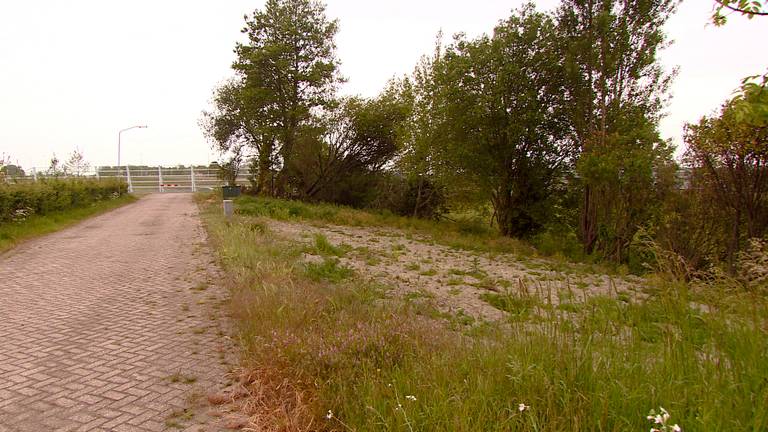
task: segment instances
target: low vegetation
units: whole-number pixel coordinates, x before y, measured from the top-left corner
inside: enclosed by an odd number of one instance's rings
[[[514,290],[489,294],[487,301],[505,312],[507,318],[494,322],[452,318],[430,306],[431,295],[397,296],[391,285],[342,264],[345,247],[315,235],[305,243],[282,235],[270,228],[272,211],[279,217],[279,201],[244,201],[233,220],[225,222],[215,201],[201,197],[204,220],[233,294],[232,308],[238,324],[238,337],[243,349],[243,380],[254,396],[244,408],[261,430],[414,430],[491,431],[644,430],[656,425],[645,417],[663,406],[671,417],[661,419],[671,427],[678,423],[685,430],[760,430],[768,427],[768,361],[768,305],[760,284],[745,284],[716,273],[690,280],[677,273],[673,260],[646,278],[641,298],[610,294],[578,298],[563,297],[558,303]],[[326,212],[336,224],[344,224],[324,206],[302,205],[302,212]],[[348,221],[382,217],[346,209]],[[308,261],[303,257],[311,247],[322,261]],[[669,256],[661,253],[658,262],[667,262]]]
[[[361,211],[345,206],[327,203],[308,203],[296,200],[288,200],[273,198],[244,196],[238,202],[237,213],[242,215],[266,217],[278,220],[294,220],[341,225],[367,227],[398,228],[414,235],[428,236],[432,240],[449,246],[463,249],[496,252],[510,252],[530,255],[535,251],[527,243],[512,238],[501,236],[498,232],[479,220],[477,215],[468,213],[455,215],[455,219],[439,221],[400,216],[387,211]]]
[[[133,201],[135,198],[127,195],[127,187],[123,182],[110,180],[93,180],[77,179],[47,179],[32,183],[0,183],[0,251],[6,250],[24,239],[55,231],[92,215],[107,211]]]

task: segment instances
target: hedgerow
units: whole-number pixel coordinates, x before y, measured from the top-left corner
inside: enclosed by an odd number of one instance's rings
[[[0,183],[0,224],[15,221],[23,220],[33,215],[42,215],[73,208],[85,207],[95,202],[119,197],[127,192],[127,185],[123,182],[118,180],[74,179],[46,179],[31,183]]]

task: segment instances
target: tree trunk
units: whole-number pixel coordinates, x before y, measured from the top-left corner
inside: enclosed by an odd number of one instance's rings
[[[258,163],[257,192],[257,193],[263,195],[271,195],[271,188],[269,184],[269,176],[271,165],[270,157],[271,153],[271,145],[268,152],[264,147],[259,154]]]
[[[596,199],[594,195],[594,190],[590,185],[585,185],[584,189],[582,209],[580,217],[580,233],[584,252],[589,255],[594,252],[597,236],[597,216]]]
[[[736,272],[735,264],[735,258],[739,248],[741,216],[741,209],[737,207],[735,210],[734,218],[732,222],[732,229],[731,238],[727,250],[727,259],[729,272],[732,276]]]
[[[418,212],[421,205],[421,196],[422,190],[423,180],[421,176],[419,176],[418,181],[417,194],[413,211],[413,216],[414,218],[418,217]]]

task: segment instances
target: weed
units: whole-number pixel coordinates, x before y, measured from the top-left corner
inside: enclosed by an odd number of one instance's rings
[[[314,246],[313,250],[316,254],[324,256],[333,256],[340,257],[344,256],[346,252],[351,248],[337,247],[331,244],[328,240],[323,234],[318,233],[314,235]]]
[[[430,269],[420,272],[419,274],[423,276],[433,276],[437,275],[437,270],[433,268],[430,268]]]
[[[411,271],[416,271],[420,270],[420,265],[416,263],[410,263],[405,266],[405,269]]]
[[[533,296],[522,296],[513,294],[508,292],[509,293],[482,293],[480,297],[493,306],[498,309],[509,313],[515,316],[527,316],[539,303]]]
[[[337,283],[352,276],[354,272],[351,268],[341,265],[338,258],[326,258],[320,263],[306,263],[305,274],[311,279],[315,281],[319,281],[323,280]]]

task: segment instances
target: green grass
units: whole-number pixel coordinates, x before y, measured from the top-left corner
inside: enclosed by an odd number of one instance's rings
[[[320,263],[306,263],[305,274],[311,279],[315,281],[320,281],[324,280],[334,282],[339,282],[350,277],[354,274],[353,270],[341,264],[337,258],[326,258]]]
[[[119,198],[96,202],[88,206],[61,211],[43,215],[34,215],[21,222],[14,222],[0,223],[0,253],[10,249],[22,241],[57,231],[72,225],[85,219],[106,212],[135,201],[136,197],[129,195],[124,195]]]
[[[350,249],[347,245],[335,246],[330,243],[326,237],[322,234],[319,233],[314,235],[314,242],[313,247],[309,250],[316,254],[324,256],[332,256],[341,257],[345,255]]]
[[[317,278],[300,259],[303,246],[270,233],[248,229],[254,218],[243,214],[229,222],[223,221],[216,203],[202,204],[205,223],[232,290],[231,306],[243,351],[242,366],[260,396],[260,418],[271,424],[289,425],[285,430],[428,431],[499,431],[650,430],[646,414],[662,405],[686,431],[768,430],[768,301],[727,281],[712,282],[694,292],[690,285],[663,274],[648,280],[648,299],[632,300],[597,295],[579,303],[572,299],[564,308],[539,308],[532,314],[534,300],[489,292],[487,299],[503,311],[520,312],[519,318],[498,324],[477,323],[461,314],[448,322],[439,313],[429,314],[423,302],[401,301],[362,275],[350,273],[341,278],[325,276],[335,274],[340,266],[336,257],[327,257]],[[520,403],[531,407],[522,412],[517,409]],[[692,307],[693,300],[707,307]]]

